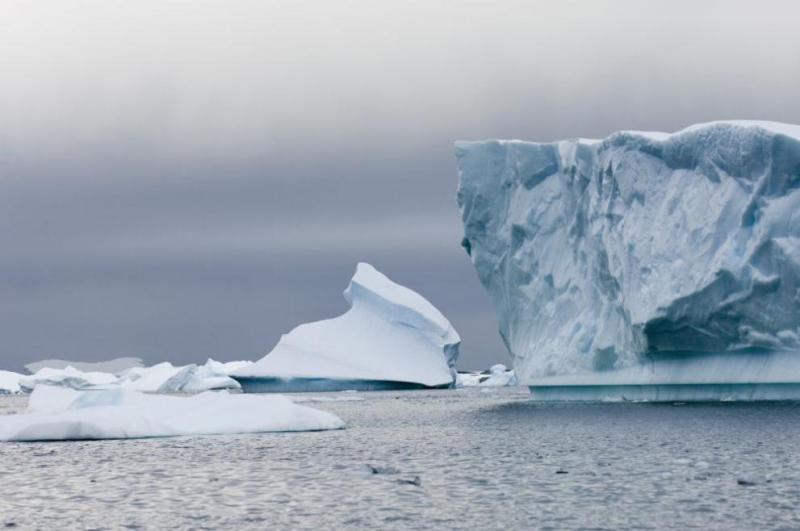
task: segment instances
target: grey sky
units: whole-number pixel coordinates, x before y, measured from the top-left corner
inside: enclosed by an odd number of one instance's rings
[[[800,11],[795,2],[671,1],[498,2],[254,1],[11,1],[0,4],[0,337],[0,366],[19,369],[25,362],[51,357],[97,360],[128,355],[179,362],[260,357],[295,324],[336,315],[345,309],[341,294],[358,260],[368,261],[397,281],[422,293],[449,317],[464,338],[462,367],[472,369],[507,360],[490,306],[460,245],[461,228],[454,197],[457,180],[452,140],[497,137],[542,140],[579,136],[603,136],[617,129],[675,130],[694,122],[734,118],[757,118],[800,123]]]

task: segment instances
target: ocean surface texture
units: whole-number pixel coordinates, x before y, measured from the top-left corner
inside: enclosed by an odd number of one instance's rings
[[[8,443],[0,445],[2,492],[0,499],[0,526],[27,528],[290,528],[294,529],[357,528],[425,529],[448,528],[512,529],[530,528],[771,529],[800,528],[800,403],[628,404],[535,404],[524,389],[492,389],[297,395],[304,403],[335,413],[348,423],[346,431],[65,443]],[[0,397],[0,415],[24,410],[25,397]]]

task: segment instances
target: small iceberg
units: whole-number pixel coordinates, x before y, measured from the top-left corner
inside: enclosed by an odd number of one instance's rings
[[[155,393],[199,392],[209,390],[240,389],[239,383],[228,375],[233,371],[248,366],[253,362],[241,361],[223,363],[210,359],[203,366],[192,364],[184,366],[175,366],[168,362],[164,362],[150,367],[139,367],[131,369],[121,378],[120,385],[125,388],[132,390]]]
[[[21,392],[20,381],[24,376],[18,373],[2,370],[0,370],[0,394],[16,394]]]
[[[272,351],[259,361],[232,373],[245,392],[289,392],[434,388],[452,387],[455,383],[455,368],[460,338],[450,322],[430,303],[416,292],[395,283],[367,263],[359,263],[344,296],[351,307],[345,314],[335,318],[301,325],[282,337]]]
[[[462,372],[458,373],[457,387],[500,387],[513,386],[517,384],[514,370],[508,370],[504,364],[494,364],[488,371],[476,372]]]
[[[330,430],[345,428],[344,422],[333,414],[297,404],[281,395],[260,396],[222,393],[203,393],[189,397],[176,397],[144,394],[120,388],[94,391],[77,391],[65,388],[41,385],[36,387],[30,397],[27,413],[14,415],[0,415],[0,441],[52,441],[144,438],[177,436]]]

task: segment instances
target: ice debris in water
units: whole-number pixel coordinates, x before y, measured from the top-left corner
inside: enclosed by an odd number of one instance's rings
[[[514,370],[508,370],[504,364],[494,364],[489,370],[480,372],[458,372],[457,387],[500,387],[517,385],[516,379]]]
[[[463,244],[492,300],[502,336],[512,356],[518,380],[527,385],[553,376],[578,375],[562,384],[615,383],[615,371],[640,367],[621,376],[628,383],[679,383],[692,384],[800,382],[800,126],[766,122],[719,122],[697,125],[673,134],[622,131],[601,141],[577,139],[546,143],[515,141],[458,142],[456,149],[460,179],[458,194],[465,234]]]
[[[116,439],[176,436],[324,430],[344,428],[344,422],[333,414],[296,404],[282,395],[249,395],[207,392],[187,397],[181,397],[146,394],[118,388],[107,390],[77,391],[61,387],[42,385],[36,387],[30,397],[27,413],[14,415],[0,415],[0,441],[38,441]]]
[[[61,386],[76,389],[104,389],[118,387],[137,391],[166,393],[185,392],[197,392],[218,389],[239,389],[239,384],[228,375],[232,372],[253,363],[248,361],[242,361],[223,363],[210,359],[203,365],[174,366],[167,361],[150,367],[134,366],[117,374],[94,371],[86,372],[71,366],[63,368],[43,367],[34,374],[29,376],[17,375],[19,389],[28,393],[40,385]],[[3,380],[0,376],[0,389],[4,388]]]
[[[13,394],[21,392],[20,381],[24,376],[18,373],[2,370],[0,370],[0,394]]]
[[[345,314],[335,318],[301,325],[283,336],[271,352],[255,364],[232,373],[234,377],[242,383],[245,391],[325,391],[349,389],[374,389],[412,387],[447,387],[453,385],[460,338],[450,322],[430,303],[416,292],[395,283],[367,263],[360,263],[343,295],[351,307]]]
[[[185,366],[174,366],[168,362],[164,362],[151,367],[130,369],[118,383],[123,387],[134,390],[152,392],[168,393],[173,392],[197,392],[218,389],[239,389],[239,384],[228,375],[234,371],[250,364],[252,362],[236,362],[222,363],[209,359],[204,365],[200,366],[192,364]]]

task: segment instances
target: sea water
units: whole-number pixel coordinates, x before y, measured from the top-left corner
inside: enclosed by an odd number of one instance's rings
[[[347,430],[325,432],[57,443],[6,443],[0,445],[0,525],[23,528],[334,528],[446,529],[453,528],[508,529],[548,528],[771,529],[800,527],[800,404],[794,402],[750,403],[534,403],[525,388],[513,388],[294,395],[306,404],[336,413],[349,424]],[[24,410],[25,397],[0,397],[0,415]]]

